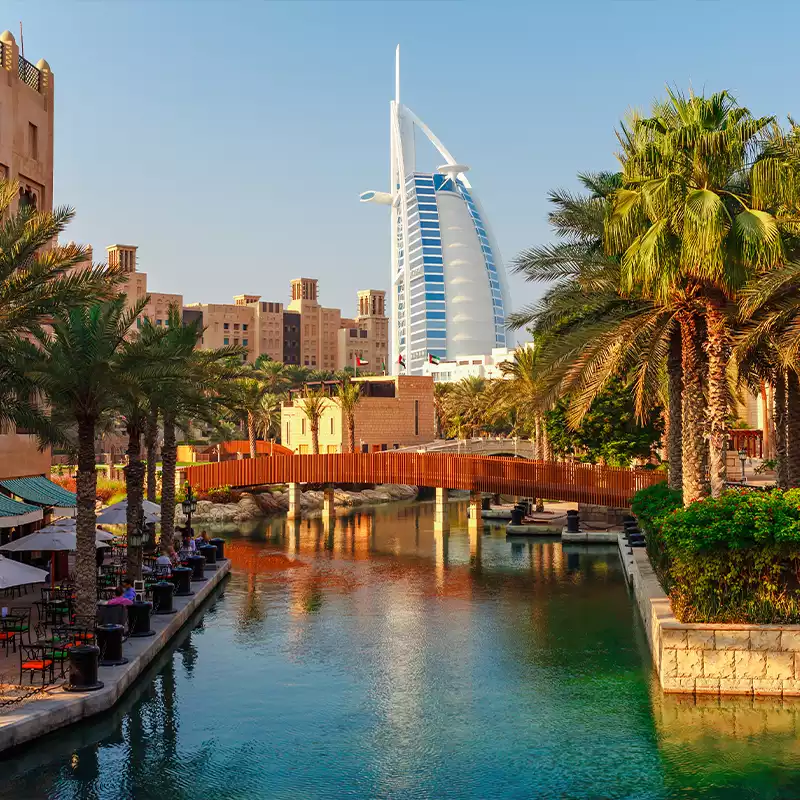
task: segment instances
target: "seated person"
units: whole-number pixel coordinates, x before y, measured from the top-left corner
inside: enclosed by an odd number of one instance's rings
[[[155,570],[157,574],[165,574],[171,572],[171,570],[173,563],[168,552],[168,548],[162,547],[158,556],[155,562]]]
[[[196,552],[196,545],[194,539],[186,532],[183,539],[182,544],[182,550],[192,553]]]
[[[123,582],[123,591],[122,596],[129,600],[132,604],[136,599],[136,593],[133,587],[132,581],[129,579],[125,579]]]
[[[115,596],[107,601],[106,605],[132,605],[133,600],[125,596],[124,596],[122,587],[117,586],[115,589]]]
[[[180,560],[176,551],[174,547],[170,545],[167,548],[167,555],[169,558],[172,566],[177,566],[180,564]]]

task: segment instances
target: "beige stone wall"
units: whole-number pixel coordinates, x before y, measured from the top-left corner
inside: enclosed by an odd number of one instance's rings
[[[36,437],[11,433],[4,433],[0,431],[0,480],[7,478],[41,475],[49,475],[51,462],[51,452],[50,447],[40,450]]]
[[[226,345],[235,345],[244,346],[248,349],[247,361],[251,363],[257,358],[256,341],[258,334],[255,324],[255,314],[252,306],[231,304],[206,304],[194,303],[185,307],[203,311],[203,324],[205,328],[201,342],[201,347],[209,349],[222,347]]]
[[[633,586],[634,596],[644,621],[653,660],[662,688],[667,692],[705,694],[800,696],[800,625],[681,624],[672,613],[668,599],[661,588],[643,549],[634,549],[632,554],[626,554],[627,547],[621,544],[623,562]]]
[[[37,64],[40,77],[38,90],[19,79],[19,48],[12,34],[7,31],[1,35],[3,59],[0,69],[0,177],[19,180],[21,191],[33,196],[38,210],[51,210],[53,206],[53,144],[54,122],[54,78],[47,62],[40,60]]]
[[[423,443],[432,441],[434,436],[433,382],[430,377],[400,376],[383,380],[396,383],[396,394],[395,398],[363,397],[355,410],[355,444],[357,452],[365,444],[370,452]],[[281,431],[282,443],[297,453],[312,453],[310,424],[301,410],[301,400],[295,400],[293,405],[282,407]],[[348,436],[340,409],[332,397],[322,416],[319,433],[320,453],[348,452]],[[375,378],[355,379],[360,382],[369,382]]]

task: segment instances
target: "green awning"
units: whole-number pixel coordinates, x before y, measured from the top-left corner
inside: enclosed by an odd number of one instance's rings
[[[21,498],[25,501],[43,507],[75,508],[76,504],[76,494],[63,488],[42,476],[19,478],[0,480],[0,489],[4,489],[14,495]]]
[[[26,524],[43,519],[43,513],[41,508],[37,506],[18,502],[0,493],[0,528],[8,528],[13,526]]]

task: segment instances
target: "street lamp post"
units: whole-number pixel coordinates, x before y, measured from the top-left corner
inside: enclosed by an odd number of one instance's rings
[[[197,508],[197,501],[193,493],[192,488],[188,481],[185,483],[185,498],[182,502],[182,509],[187,519],[187,528],[191,533],[192,527],[192,514],[196,512]]]
[[[742,484],[747,482],[746,478],[745,469],[745,462],[748,456],[747,451],[742,447],[738,452],[738,456],[740,460],[741,464],[742,476]]]

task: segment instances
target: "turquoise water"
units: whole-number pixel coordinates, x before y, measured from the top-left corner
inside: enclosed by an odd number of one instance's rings
[[[0,763],[0,798],[223,800],[229,798],[475,798],[800,798],[799,706],[772,701],[665,699],[654,685],[643,634],[613,549],[580,549],[553,542],[508,542],[500,527],[469,535],[464,505],[453,505],[448,536],[434,532],[431,503],[380,507],[337,519],[333,528],[314,518],[287,529],[283,520],[226,534],[234,571],[225,591],[110,716],[56,733]]]

